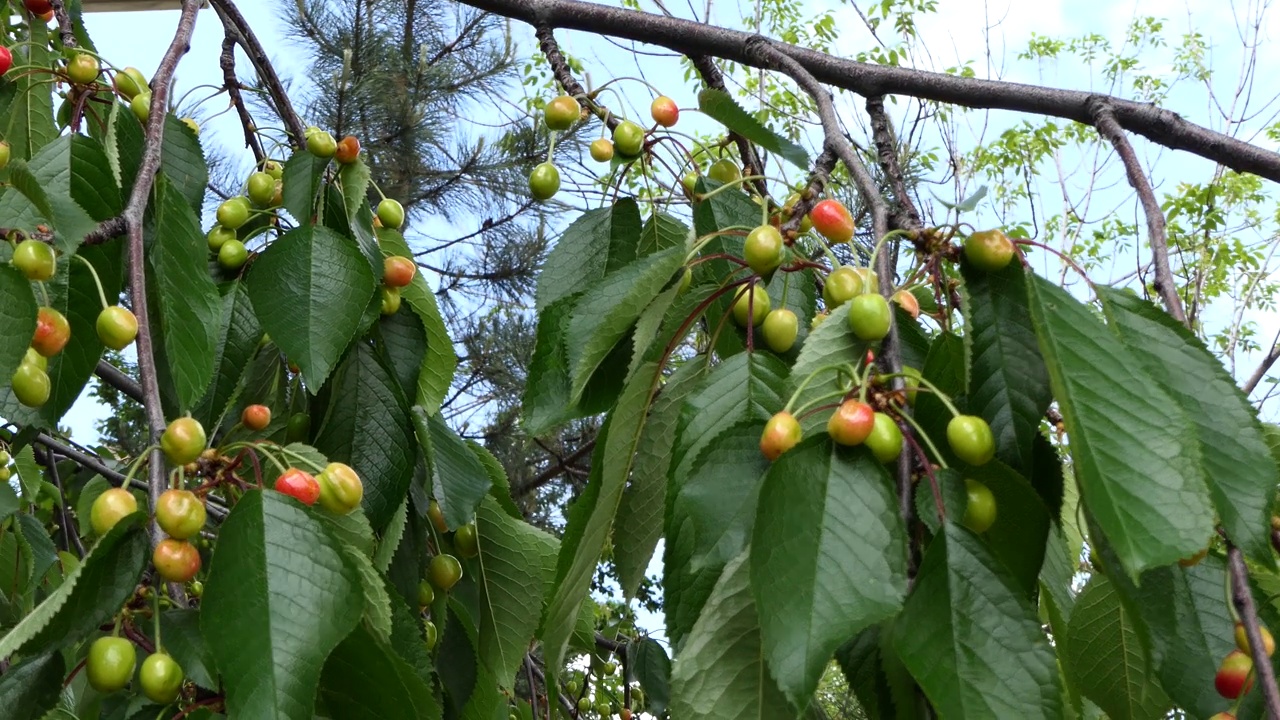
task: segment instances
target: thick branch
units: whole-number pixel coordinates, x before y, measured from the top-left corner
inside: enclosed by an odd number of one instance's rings
[[[144,403],[145,399],[140,385],[121,370],[105,360],[100,360],[95,369],[95,374],[103,381],[136,402]]]
[[[1124,131],[1116,121],[1107,102],[1100,100],[1091,104],[1096,130],[1112,144],[1122,162],[1129,182],[1139,197],[1147,222],[1155,275],[1154,284],[1164,303],[1169,314],[1181,323],[1186,324],[1187,320],[1172,272],[1170,264],[1164,215],[1150,183],[1143,170],[1135,152]]]
[[[516,488],[512,488],[511,497],[520,497],[543,486],[571,468],[575,462],[591,453],[595,446],[597,440],[594,438],[581,446],[566,458],[560,460],[552,467],[544,471],[534,478]]]
[[[128,240],[129,278],[133,311],[137,317],[139,328],[136,344],[142,391],[151,444],[155,447],[148,462],[150,495],[153,506],[167,485],[165,458],[158,448],[161,434],[166,426],[161,403],[148,308],[143,230],[144,214],[159,167],[165,122],[173,76],[180,59],[189,49],[197,14],[203,0],[184,0],[178,27],[152,81],[152,98],[143,155],[129,201],[123,213]],[[158,543],[164,536],[156,524],[152,523],[152,543]]]
[[[1280,335],[1278,335],[1276,340],[1273,340],[1272,346],[1258,366],[1242,387],[1246,397],[1251,394],[1280,356]]]
[[[1248,583],[1248,572],[1241,551],[1233,545],[1228,544],[1228,568],[1230,579],[1233,605],[1245,629],[1254,663],[1254,675],[1261,684],[1269,719],[1280,720],[1280,688],[1275,677],[1270,657],[1262,640],[1256,607]]]
[[[51,0],[51,4],[59,28],[59,32],[63,46],[67,48],[74,48],[79,45],[75,36],[70,15],[66,8],[64,0]]]
[[[96,245],[101,244],[125,234],[126,229],[124,216],[117,216],[119,217],[110,218],[102,222],[92,231],[84,237],[82,245]]]
[[[884,65],[860,63],[792,45],[778,44],[776,49],[795,61],[820,82],[868,96],[896,94],[975,108],[1002,109],[1070,119],[1087,125],[1094,122],[1088,106],[1096,94],[1001,81],[969,78]],[[466,4],[534,25],[587,31],[656,45],[689,55],[709,55],[756,67],[768,67],[749,49],[751,34],[697,22],[575,0],[463,0]],[[1187,121],[1175,113],[1149,104],[1102,96],[1111,106],[1118,125],[1166,147],[1190,152],[1240,172],[1250,172],[1280,183],[1280,155]]]
[[[234,35],[238,44],[243,48],[268,93],[277,112],[291,136],[291,143],[296,149],[305,143],[305,126],[295,110],[281,80],[262,45],[247,21],[237,8],[233,0],[210,0],[227,32]]]
[[[917,230],[923,227],[921,217],[907,191],[899,157],[897,141],[890,119],[885,109],[883,96],[874,96],[866,98],[866,108],[870,117],[873,140],[877,150],[878,161],[896,201],[896,206],[891,212],[890,221],[894,227],[906,230]]]

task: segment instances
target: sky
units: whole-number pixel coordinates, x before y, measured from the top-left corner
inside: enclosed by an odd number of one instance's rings
[[[1233,89],[1242,56],[1238,17],[1249,17],[1258,5],[1248,0],[1067,0],[938,0],[939,11],[920,22],[919,34],[928,40],[929,57],[913,59],[920,68],[938,70],[971,60],[978,75],[1085,90],[1094,89],[1095,80],[1072,61],[1050,62],[1017,61],[1016,54],[1033,34],[1060,37],[1098,33],[1120,44],[1131,19],[1148,14],[1163,18],[1178,36],[1192,29],[1204,35],[1210,47],[1209,60],[1221,75],[1218,91]],[[652,55],[632,55],[621,45],[580,33],[558,33],[563,48],[582,59],[590,70],[582,80],[592,88],[617,75],[643,75],[677,100],[682,109],[696,106],[696,84],[684,81],[676,60]],[[88,28],[100,51],[117,65],[134,65],[150,76],[167,47],[179,15],[175,10],[143,13],[100,13],[87,16]],[[218,61],[222,32],[216,17],[210,9],[200,14],[190,52],[178,71],[179,94],[199,85],[221,83]],[[1203,181],[1210,169],[1204,161],[1158,149],[1139,139],[1134,144],[1165,190],[1180,180]],[[239,5],[280,66],[286,71],[302,69],[283,41],[282,23],[274,16],[277,0],[242,1]],[[803,0],[801,12],[832,11],[841,34],[837,50],[847,57],[875,42],[852,5],[836,0]],[[1011,113],[968,113],[956,125],[962,147],[971,147],[974,138],[989,137],[1025,117]],[[1096,214],[1118,213],[1142,226],[1121,177],[1109,175],[1091,200]],[[1173,96],[1166,105],[1197,121],[1221,129],[1221,123],[1207,111],[1213,101],[1205,92],[1193,88]],[[93,425],[107,410],[84,397],[64,419],[80,442],[91,442],[97,437]],[[1260,29],[1259,67],[1280,67],[1280,12],[1272,12]],[[203,129],[203,141],[240,149],[243,140],[233,114],[225,114]],[[640,83],[622,82],[624,112],[646,116],[651,92]],[[712,17],[734,25],[754,12],[755,1],[717,3]],[[1267,343],[1280,325],[1275,312],[1253,314],[1260,327],[1260,342]],[[856,125],[862,113],[859,99],[844,94],[837,99],[847,123]],[[1059,170],[1072,177],[1089,169],[1090,158],[1059,158]],[[680,130],[714,132],[711,123],[687,112],[682,115]],[[1171,53],[1166,49],[1143,54],[1155,63],[1147,72],[1167,74]],[[531,29],[519,24],[512,27],[524,52],[534,47]],[[1256,93],[1259,98],[1275,95],[1280,87],[1264,85],[1272,79],[1264,73]],[[1256,354],[1242,356],[1237,376],[1246,376],[1258,359]],[[985,204],[978,212],[979,221],[994,222],[996,215]],[[1048,198],[1055,190],[1046,179],[1036,185]],[[958,198],[976,189],[976,182],[953,191]],[[1209,315],[1211,321],[1225,321],[1225,311],[1216,308]],[[688,18],[689,9],[671,6],[672,13]],[[1057,268],[1044,265],[1038,270],[1056,277]],[[644,618],[646,627],[661,626],[657,618]],[[1103,281],[1108,271],[1122,276],[1125,267],[1103,270]],[[641,7],[654,10],[653,0],[642,0]],[[1230,103],[1229,95],[1216,101]]]

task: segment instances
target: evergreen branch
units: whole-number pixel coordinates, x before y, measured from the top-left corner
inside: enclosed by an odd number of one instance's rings
[[[246,20],[232,0],[209,0],[220,18],[227,33],[234,35],[237,43],[244,49],[273,103],[277,114],[283,121],[291,136],[291,144],[296,148],[302,147],[305,142],[305,126],[295,110],[281,80],[262,45]]]
[[[1057,117],[1093,125],[1089,103],[1099,97],[1110,105],[1117,123],[1123,128],[1168,148],[1186,151],[1233,169],[1280,182],[1280,153],[1273,152],[1188,121],[1171,111],[1157,106],[1089,92],[1050,88],[1013,82],[962,77],[895,66],[861,63],[793,45],[777,44],[777,52],[799,64],[819,82],[867,96],[896,94],[972,108],[1001,109]],[[554,28],[587,31],[661,46],[689,55],[710,55],[758,68],[765,67],[750,49],[752,34],[697,22],[577,0],[463,0],[466,4],[530,24],[542,33]]]
[[[582,445],[570,455],[544,471],[534,478],[518,487],[512,489],[511,493],[512,497],[520,497],[545,485],[570,469],[574,463],[591,453],[595,446],[597,440],[593,438]]]
[[[1155,276],[1154,286],[1164,302],[1169,314],[1183,324],[1187,324],[1187,319],[1170,266],[1168,245],[1164,215],[1150,182],[1144,172],[1133,148],[1106,101],[1097,98],[1090,104],[1094,122],[1099,133],[1112,144],[1124,167],[1128,181],[1137,193],[1146,217]]]

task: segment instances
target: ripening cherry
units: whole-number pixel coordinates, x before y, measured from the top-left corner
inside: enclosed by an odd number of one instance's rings
[[[746,327],[750,317],[750,325],[757,326],[761,324],[770,311],[770,299],[765,289],[758,284],[751,284],[749,292],[747,287],[739,288],[735,296],[732,312],[735,321],[739,326]]]
[[[910,317],[914,319],[919,317],[920,307],[918,299],[909,290],[902,289],[895,292],[891,299],[895,303],[905,311]]]
[[[361,504],[363,493],[363,484],[353,468],[345,464],[336,462],[328,464],[316,478],[320,486],[320,494],[319,501],[322,507],[338,515],[348,514]]]
[[[1240,651],[1247,654],[1251,652],[1246,630],[1242,623],[1236,622],[1234,633],[1236,644]],[[1273,636],[1266,627],[1259,625],[1259,631],[1262,637],[1264,650],[1265,648],[1268,658],[1274,654],[1276,645]]]
[[[761,327],[761,332],[766,344],[773,352],[781,354],[790,351],[794,345],[798,334],[798,318],[794,312],[785,308],[772,309],[766,316]]]
[[[162,493],[155,503],[155,512],[156,522],[165,533],[177,540],[186,540],[197,535],[205,526],[207,515],[204,503],[191,491],[171,488]]]
[[[871,405],[856,399],[844,400],[828,420],[827,432],[834,442],[847,446],[857,446],[866,441],[873,429],[875,422],[875,412]]]
[[[410,285],[418,269],[417,264],[409,258],[398,256],[390,256],[384,259],[384,271],[383,280],[384,284],[391,287],[402,288]]]
[[[338,142],[335,154],[336,161],[341,164],[352,164],[357,161],[361,153],[361,144],[358,138],[348,135]]]
[[[184,417],[173,420],[168,426],[161,436],[161,447],[171,465],[180,466],[196,461],[204,450],[207,444],[207,437],[204,429],[199,421],[191,417]]]
[[[272,418],[272,414],[271,410],[268,406],[260,404],[252,404],[245,407],[242,413],[241,421],[248,430],[256,432],[262,431],[268,427]]]
[[[63,350],[70,338],[71,330],[66,317],[56,309],[47,306],[39,308],[37,318],[37,327],[30,346],[47,358],[53,357]]]
[[[132,112],[139,121],[145,125],[149,122],[150,116],[150,109],[152,98],[152,93],[148,90],[139,93],[130,100],[130,108]]]
[[[12,54],[9,48],[4,46],[0,46],[0,75],[7,74],[13,63],[12,58]]]
[[[802,429],[798,420],[789,412],[784,410],[773,415],[766,424],[760,439],[760,448],[763,455],[770,461],[775,461],[779,456],[799,443],[802,438]]]
[[[674,100],[666,96],[658,96],[651,104],[651,115],[653,119],[657,124],[668,128],[673,126],[677,123],[679,116],[679,110]]]
[[[108,532],[122,519],[138,511],[138,504],[134,495],[124,488],[114,487],[105,491],[96,498],[91,506],[90,523],[94,533],[100,536],[104,535]]]
[[[144,75],[135,67],[126,67],[122,71],[115,73],[113,80],[113,86],[116,92],[126,99],[131,100],[142,92],[149,92],[149,85]]]
[[[974,267],[987,272],[995,272],[1001,270],[1009,264],[1012,259],[1015,250],[1013,242],[1000,230],[987,230],[973,233],[965,240],[963,249],[965,256]]]
[[[581,118],[581,106],[573,96],[563,95],[555,98],[548,102],[544,110],[544,120],[549,130],[562,131],[568,129]]]
[[[952,418],[947,427],[947,438],[952,450],[958,458],[971,465],[983,465],[991,460],[995,453],[995,441],[990,427],[985,420],[980,417],[971,415],[959,415]]]
[[[590,156],[597,162],[608,162],[612,160],[615,152],[613,143],[607,138],[602,137],[593,141],[589,147]]]
[[[439,533],[444,533],[448,531],[442,509],[438,502],[434,498],[429,502],[428,516],[433,525]]]
[[[100,74],[100,63],[95,57],[86,53],[77,53],[67,62],[66,71],[69,79],[74,83],[84,85],[94,82]]]
[[[51,381],[46,371],[33,364],[25,363],[20,364],[11,379],[11,386],[15,396],[22,405],[29,407],[41,407],[47,402],[51,394]]]
[[[124,349],[136,339],[138,332],[138,321],[133,312],[123,306],[113,305],[103,309],[96,320],[95,327],[98,337],[104,346],[119,351]]]
[[[168,582],[185,583],[193,579],[198,573],[201,567],[201,557],[197,548],[189,542],[170,538],[158,542],[153,552],[152,562],[160,576]]]
[[[884,413],[875,412],[872,430],[864,441],[865,446],[870,449],[877,460],[882,463],[887,463],[896,459],[901,453],[904,440],[901,430],[893,418]]]
[[[288,468],[275,482],[273,487],[278,492],[295,498],[306,505],[314,505],[319,498],[321,491],[319,483],[312,475],[296,468]]]
[[[846,265],[834,269],[826,278],[823,289],[823,297],[828,311],[832,310],[857,296],[864,293],[863,282],[855,267]]]
[[[744,258],[751,270],[762,276],[772,272],[783,263],[785,245],[778,229],[771,225],[760,225],[749,232],[744,244]]]
[[[833,242],[847,242],[852,239],[854,232],[854,225],[852,217],[846,207],[839,201],[832,199],[825,199],[815,204],[809,215],[815,229],[824,237]]]
[[[871,342],[879,342],[887,336],[892,324],[892,311],[887,300],[880,293],[868,292],[852,298],[847,320],[855,336],[864,341]]]
[[[1208,720],[1237,720],[1235,715],[1225,711],[1214,714]]]
[[[1253,662],[1250,656],[1238,650],[1233,650],[1223,660],[1215,676],[1215,688],[1221,696],[1229,700],[1234,700],[1250,690],[1253,684],[1252,672],[1253,668]]]

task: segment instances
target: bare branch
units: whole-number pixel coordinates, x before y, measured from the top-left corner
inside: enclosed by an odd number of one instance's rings
[[[245,145],[253,152],[256,162],[260,166],[266,158],[265,154],[254,128],[253,120],[245,104],[240,83],[236,74],[235,57],[236,36],[228,30],[225,34],[220,57],[220,64],[223,71],[224,85],[240,119],[245,138]]]
[[[776,50],[796,62],[820,82],[868,96],[896,94],[973,108],[1001,109],[1064,118],[1091,125],[1090,101],[1100,97],[1110,105],[1119,126],[1169,148],[1187,151],[1241,172],[1249,172],[1280,183],[1280,155],[1185,120],[1174,112],[1153,105],[1079,91],[1071,91],[1002,81],[975,79],[892,66],[861,63],[788,44],[776,44]],[[586,31],[653,44],[689,55],[709,55],[756,67],[768,67],[750,49],[752,34],[697,22],[576,0],[463,0],[466,4],[533,25]]]
[[[602,120],[610,130],[615,129],[623,120],[593,99],[573,76],[568,63],[561,51],[550,26],[537,25],[535,33],[541,49],[549,64],[557,81],[567,94],[580,99],[590,111]]]
[[[75,48],[79,45],[75,36],[70,15],[66,9],[64,0],[51,0],[50,4],[54,12],[59,29],[59,33],[63,46],[67,48]]]
[[[885,109],[883,96],[873,96],[866,99],[866,107],[870,117],[873,140],[877,150],[878,161],[896,201],[896,207],[891,211],[890,222],[894,227],[906,230],[918,230],[924,226],[920,215],[907,191],[899,158],[897,140],[890,119]]]
[[[1165,220],[1162,210],[1151,185],[1143,170],[1134,150],[1124,131],[1116,121],[1106,101],[1098,99],[1091,104],[1095,125],[1100,134],[1112,144],[1123,164],[1129,182],[1139,197],[1147,222],[1155,276],[1154,286],[1161,297],[1169,314],[1181,323],[1186,324],[1187,319],[1170,265]]]
[[[296,149],[305,143],[305,126],[295,110],[280,78],[267,55],[266,51],[248,23],[232,0],[210,0],[227,32],[234,35],[238,44],[244,49],[269,95],[276,111],[284,123],[291,136],[291,143]]]
[[[100,360],[94,371],[98,378],[135,401],[141,403],[145,402],[141,386],[134,380],[118,368],[104,360]]]
[[[561,474],[571,469],[574,463],[591,453],[595,446],[597,440],[593,438],[578,448],[569,456],[559,461],[552,467],[544,471],[534,478],[518,487],[512,489],[511,493],[512,497],[520,497],[539,488],[553,480]]]
[[[1245,383],[1242,389],[1246,396],[1251,394],[1280,356],[1280,333],[1273,342],[1270,349],[1253,373]]]
[[[1280,688],[1275,677],[1270,657],[1262,640],[1256,607],[1248,583],[1248,572],[1241,551],[1233,545],[1228,544],[1228,568],[1232,593],[1232,601],[1236,611],[1245,629],[1254,663],[1254,675],[1262,685],[1262,690],[1269,716],[1273,720],[1280,720]]]

